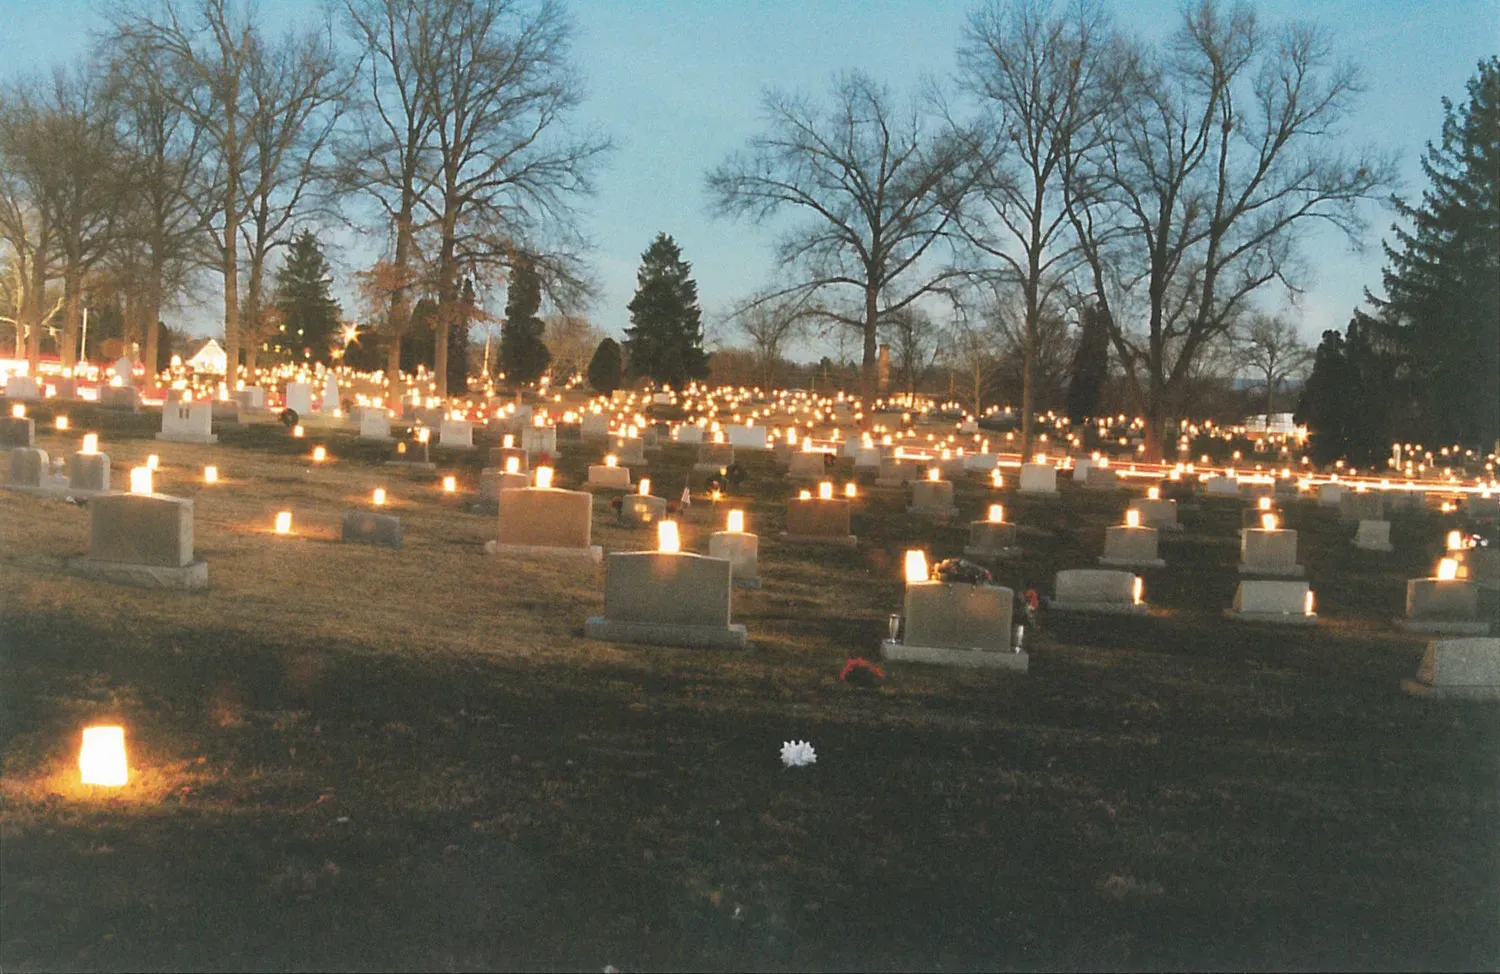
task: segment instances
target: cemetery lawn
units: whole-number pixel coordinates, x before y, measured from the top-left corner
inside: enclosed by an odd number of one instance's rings
[[[87,513],[70,505],[0,491],[0,964],[5,970],[438,969],[1232,969],[1495,970],[1500,963],[1500,708],[1405,697],[1423,642],[1393,630],[1407,578],[1426,573],[1447,522],[1436,516],[1394,520],[1395,556],[1356,552],[1330,512],[1292,509],[1322,620],[1312,631],[1230,623],[1221,616],[1235,589],[1239,504],[1205,500],[1161,546],[1169,568],[1147,573],[1148,619],[1044,617],[1027,675],[891,665],[884,685],[861,689],[838,680],[847,657],[874,654],[900,599],[900,552],[917,543],[939,558],[957,554],[987,492],[960,486],[961,522],[933,528],[906,516],[900,491],[877,492],[859,503],[856,550],[779,545],[780,505],[791,489],[766,457],[752,459],[744,506],[761,539],[762,590],[735,593],[734,610],[756,647],[741,654],[615,646],[582,639],[583,621],[602,607],[603,567],[485,556],[493,518],[442,496],[433,481],[452,470],[472,489],[482,456],[441,459],[437,472],[398,473],[351,439],[294,441],[272,427],[225,433],[218,448],[154,443],[155,415],[114,419],[73,409],[75,428],[100,429],[118,481],[150,451],[163,456],[158,490],[197,498],[197,555],[209,563],[211,591],[195,595],[143,591],[71,578],[62,561],[87,550]],[[1060,503],[1005,497],[1029,554],[997,580],[1047,593],[1056,569],[1090,565],[1125,502],[1066,486]],[[110,717],[126,725],[135,780],[124,789],[94,793],[74,783],[80,727]],[[387,486],[408,540],[399,552],[337,543],[339,512],[364,505],[373,486]],[[659,493],[676,498],[693,451],[668,446],[650,468]],[[647,545],[646,537],[611,526],[599,501],[594,540],[612,551]],[[722,513],[694,504],[683,547],[701,550]],[[559,478],[575,484],[599,446],[564,443]],[[777,751],[793,738],[813,743],[817,764],[785,770]],[[303,458],[313,442],[328,442],[338,461],[316,468]],[[276,511],[293,510],[297,539],[269,533]],[[225,484],[199,486],[202,464],[217,463]],[[38,445],[65,456],[72,441],[48,432]]]

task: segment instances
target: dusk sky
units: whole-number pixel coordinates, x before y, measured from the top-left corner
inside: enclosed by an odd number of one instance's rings
[[[597,198],[584,202],[585,225],[596,246],[591,260],[602,292],[590,316],[613,335],[624,327],[640,254],[659,230],[673,234],[694,268],[709,328],[738,300],[773,279],[771,230],[711,218],[704,189],[704,173],[760,130],[759,99],[766,86],[822,93],[839,70],[862,69],[904,95],[926,75],[951,80],[965,14],[975,4],[958,0],[830,0],[754,3],[731,0],[589,0],[568,5],[578,25],[576,59],[586,76],[589,95],[578,121],[613,137],[617,146],[599,177]],[[1425,141],[1438,137],[1444,95],[1459,103],[1479,59],[1500,52],[1500,0],[1304,0],[1262,0],[1257,8],[1267,22],[1298,15],[1331,27],[1339,54],[1360,63],[1368,89],[1344,134],[1351,144],[1368,143],[1400,154],[1403,196],[1416,197],[1424,186],[1418,163]],[[0,0],[0,77],[38,71],[86,53],[89,31],[103,26],[99,4],[83,0]],[[1351,253],[1340,237],[1311,237],[1306,249],[1314,274],[1298,307],[1288,312],[1310,342],[1325,328],[1344,326],[1367,286],[1378,290],[1383,257],[1379,246],[1393,219],[1389,212],[1373,212],[1363,255]],[[1166,0],[1112,4],[1121,25],[1149,40],[1162,37],[1177,21],[1177,4]],[[375,254],[342,235],[329,241],[347,310],[352,310],[347,275]],[[167,316],[168,322],[205,335],[219,328],[213,303]],[[264,22],[275,27],[308,10],[303,2],[263,2]],[[1269,311],[1282,308],[1280,297],[1266,293]],[[504,296],[497,293],[490,302],[498,312]]]

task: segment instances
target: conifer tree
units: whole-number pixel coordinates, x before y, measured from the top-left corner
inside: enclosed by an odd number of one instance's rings
[[[1067,413],[1072,424],[1077,428],[1089,417],[1097,414],[1104,383],[1108,377],[1109,357],[1109,329],[1107,309],[1097,302],[1092,302],[1084,307],[1081,317],[1081,333],[1072,363],[1066,401]]]
[[[512,269],[499,348],[500,368],[512,384],[535,383],[546,371],[551,361],[551,354],[543,341],[544,323],[538,316],[541,300],[540,280],[531,262],[523,259]]]
[[[691,276],[691,265],[681,259],[681,250],[670,236],[660,232],[642,257],[636,294],[628,305],[632,324],[626,329],[629,369],[632,376],[648,378],[658,383],[680,388],[690,380],[707,378],[707,356],[702,347],[703,333],[696,283]]]
[[[1373,325],[1397,345],[1418,426],[1406,435],[1493,448],[1500,437],[1500,57],[1482,62],[1468,85],[1468,102],[1457,108],[1445,98],[1441,143],[1429,146],[1421,165],[1430,182],[1419,206],[1395,200],[1396,208],[1411,228],[1395,227],[1396,246],[1386,245],[1389,262],[1384,275],[1385,300],[1371,298],[1379,313]]]
[[[595,392],[602,395],[608,395],[621,385],[623,374],[622,352],[619,344],[611,338],[605,338],[599,344],[587,367],[587,381]]]
[[[277,294],[276,303],[282,319],[280,327],[272,339],[272,346],[293,360],[330,364],[332,347],[339,330],[340,306],[331,296],[332,277],[327,262],[315,237],[309,230],[303,230],[292,239],[285,261],[276,276]]]

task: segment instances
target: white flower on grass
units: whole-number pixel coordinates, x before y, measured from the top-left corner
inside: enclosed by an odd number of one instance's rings
[[[789,741],[784,742],[780,752],[783,763],[787,767],[805,766],[816,762],[817,758],[816,753],[809,741]]]

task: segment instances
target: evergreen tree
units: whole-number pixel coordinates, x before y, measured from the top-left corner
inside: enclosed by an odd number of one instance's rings
[[[450,396],[467,396],[470,370],[469,349],[470,324],[476,312],[477,300],[473,285],[473,279],[466,277],[462,283],[459,298],[454,307],[454,320],[449,323],[447,348],[447,372],[446,393]]]
[[[619,344],[610,338],[605,338],[599,344],[587,367],[586,380],[597,394],[608,395],[621,385],[623,374],[622,352]]]
[[[537,316],[541,303],[541,283],[532,262],[523,259],[512,269],[499,347],[499,365],[510,383],[517,385],[534,383],[544,374],[551,361],[551,354],[543,341],[544,322]]]
[[[1067,414],[1073,426],[1078,427],[1088,418],[1097,415],[1104,384],[1108,377],[1109,353],[1109,311],[1097,302],[1092,302],[1084,307],[1081,317],[1081,333],[1071,367],[1066,399]]]
[[[342,361],[345,365],[358,371],[369,372],[380,371],[386,367],[386,348],[384,338],[379,328],[366,324],[357,325],[353,339],[345,345]]]
[[[628,305],[632,324],[626,331],[630,374],[680,388],[689,380],[706,378],[708,374],[707,356],[702,347],[703,335],[696,283],[691,276],[691,265],[681,259],[681,252],[672,237],[660,232],[642,257],[636,294]]]
[[[285,261],[276,274],[277,306],[282,318],[281,326],[272,338],[272,346],[295,361],[308,361],[330,364],[331,350],[339,330],[340,307],[331,295],[332,276],[316,239],[310,231],[304,229],[292,239]]]
[[[419,365],[431,372],[434,362],[435,336],[435,326],[438,304],[432,297],[422,297],[413,307],[410,318],[410,326],[401,338],[400,353],[400,369],[406,373],[414,373]]]
[[[1492,447],[1500,437],[1500,57],[1479,64],[1478,72],[1468,83],[1469,101],[1458,109],[1445,97],[1441,144],[1429,146],[1421,165],[1431,184],[1417,207],[1395,199],[1397,210],[1412,229],[1395,228],[1397,246],[1385,246],[1389,262],[1384,275],[1385,301],[1370,297],[1380,313],[1373,326],[1399,345],[1407,391],[1419,423],[1405,434],[1417,437]]]
[[[1395,359],[1375,341],[1378,331],[1370,317],[1357,313],[1342,336],[1335,330],[1326,331],[1316,352],[1313,367],[1293,416],[1295,422],[1309,427],[1309,454],[1316,463],[1325,466],[1341,459],[1359,468],[1381,464],[1389,454],[1392,434],[1390,394],[1396,366]]]

